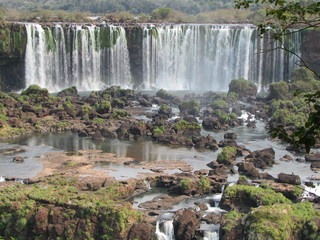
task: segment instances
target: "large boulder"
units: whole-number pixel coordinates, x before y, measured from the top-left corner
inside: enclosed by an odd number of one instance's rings
[[[193,240],[195,237],[196,231],[200,226],[200,219],[201,219],[197,214],[192,211],[188,209],[182,209],[178,211],[174,217],[173,225],[174,227],[174,233],[176,237],[176,240]]]
[[[255,167],[258,168],[265,169],[271,167],[274,163],[275,165],[275,151],[271,148],[265,148],[267,149],[259,150],[255,151],[245,157],[245,160],[248,162],[253,162]]]
[[[154,231],[153,227],[148,224],[142,223],[137,223],[133,225],[129,232],[127,239],[130,240],[137,240],[135,239],[144,240],[148,240],[152,239],[153,235],[153,231]]]
[[[299,176],[298,175],[290,174],[289,174],[282,173],[278,174],[278,181],[282,183],[286,183],[295,185],[299,185],[301,184],[301,180]]]
[[[305,160],[309,162],[315,162],[319,161],[320,163],[320,155],[319,151],[318,153],[313,152],[315,153],[306,154],[305,156]]]

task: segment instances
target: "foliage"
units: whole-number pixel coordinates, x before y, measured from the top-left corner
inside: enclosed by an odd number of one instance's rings
[[[198,184],[199,184],[200,189],[203,191],[208,191],[211,187],[211,185],[209,181],[206,177],[201,177]]]
[[[165,131],[165,130],[164,126],[159,126],[161,127],[155,127],[153,130],[153,135],[156,136],[163,134]]]
[[[66,121],[61,121],[63,122],[59,122],[53,125],[54,128],[60,129],[67,128],[72,125],[71,123]]]
[[[302,81],[311,82],[317,80],[315,79],[315,75],[312,71],[305,67],[300,67],[302,68],[297,68],[293,70],[291,77],[291,80],[294,82],[302,80]]]
[[[229,87],[229,93],[233,92],[237,94],[238,94],[239,97],[242,97],[255,96],[257,92],[257,86],[253,83],[249,81],[244,79],[245,78],[241,78],[239,79],[235,79],[230,82]]]
[[[112,117],[115,118],[119,118],[128,116],[130,114],[126,111],[117,109],[113,111]]]
[[[193,99],[193,100],[181,102],[178,107],[179,107],[180,112],[183,114],[191,115],[195,115],[195,116],[199,114],[200,106],[199,102]]]
[[[277,193],[274,191],[270,189],[266,189],[259,187],[250,186],[244,185],[233,185],[235,186],[231,186],[227,187],[224,193],[225,194],[227,198],[232,198],[236,199],[240,197],[241,196],[245,195],[247,199],[251,201],[255,207],[263,205],[272,205],[278,203],[290,203],[291,201],[285,197],[284,197],[282,193]]]
[[[289,90],[289,87],[287,83],[283,81],[279,81],[281,82],[271,83],[269,89],[269,94],[268,98],[271,99],[273,99],[280,100],[278,99],[285,100],[290,98]]]
[[[96,125],[100,125],[105,123],[106,121],[106,120],[101,118],[97,118],[93,120],[92,123],[92,124]]]
[[[197,129],[201,129],[201,125],[200,125],[197,123],[193,122],[191,123],[184,120],[180,121],[179,121],[174,124],[173,128],[176,130],[183,130],[188,129],[192,130]]]
[[[315,145],[317,140],[320,136],[320,101],[319,103],[320,95],[320,91],[318,91],[314,93],[305,94],[303,95],[306,105],[313,105],[313,110],[308,113],[306,123],[302,126],[297,128],[293,133],[289,135],[286,130],[284,125],[281,125],[276,128],[270,130],[270,134],[274,137],[278,137],[278,138],[287,142],[295,146],[304,145],[308,153],[311,147]]]
[[[162,89],[160,89],[156,94],[156,96],[162,98],[163,99],[167,99],[172,98],[172,95],[168,93],[166,93],[168,92]]]
[[[237,151],[235,147],[224,147],[221,153],[218,154],[217,159],[218,162],[224,164],[230,165],[235,159],[236,153]]]
[[[225,214],[226,218],[226,223],[224,224],[223,229],[225,231],[229,231],[234,227],[235,227],[236,222],[242,217],[242,214],[236,211],[231,211]]]
[[[190,187],[191,183],[191,179],[187,178],[188,179],[182,179],[179,184],[179,188],[180,187],[184,190],[189,190],[191,186]]]
[[[95,105],[95,108],[97,112],[101,114],[105,113],[109,113],[107,112],[111,111],[112,107],[110,102],[108,101],[103,101],[99,104]]]
[[[229,107],[229,105],[225,100],[218,98],[220,99],[217,99],[213,100],[212,104],[211,105],[213,109],[219,108],[218,109],[224,108],[224,109]]]

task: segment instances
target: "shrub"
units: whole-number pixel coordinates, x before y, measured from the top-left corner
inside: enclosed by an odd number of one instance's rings
[[[283,81],[279,82],[278,82],[270,84],[269,93],[269,94],[268,98],[271,99],[281,100],[285,100],[290,98],[289,89],[289,87],[287,83]]]
[[[239,97],[243,97],[254,96],[257,94],[257,86],[253,83],[249,81],[242,78],[238,79],[235,79],[230,82],[229,87],[229,93],[233,92],[237,94],[238,94]]]
[[[179,105],[179,109],[181,113],[181,114],[188,115],[195,115],[195,116],[199,114],[200,107],[199,102],[198,102],[195,100],[191,100],[189,101],[185,101],[180,103]]]
[[[305,67],[301,67],[293,70],[291,77],[292,82],[302,81],[307,82],[311,82],[316,80],[315,77],[314,73],[310,70]]]
[[[221,153],[219,153],[217,157],[217,161],[222,164],[230,165],[233,161],[235,161],[236,156],[236,152],[237,152],[235,147],[224,147]]]
[[[101,114],[110,112],[112,108],[111,103],[108,101],[103,101],[99,104],[95,105],[96,111]]]

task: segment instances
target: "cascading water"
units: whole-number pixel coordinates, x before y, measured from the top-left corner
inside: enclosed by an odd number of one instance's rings
[[[161,222],[157,221],[156,226],[156,230],[155,234],[156,234],[158,240],[172,240],[176,239],[174,238],[173,221],[173,220],[166,220],[161,224],[163,224],[162,228],[163,228],[162,232],[160,228],[160,223]]]
[[[27,38],[26,54],[25,58],[26,78],[26,85],[35,84],[48,88],[51,91],[57,91],[70,86],[75,86],[80,90],[88,90],[101,89],[106,86],[117,85],[127,88],[132,86],[128,51],[127,47],[125,31],[123,27],[114,26],[78,25],[71,25],[67,27],[63,27],[59,24],[55,24],[51,27],[28,23],[26,24]]]
[[[272,42],[266,35],[264,38],[259,38],[257,30],[253,25],[178,25],[152,26],[144,25],[143,53],[144,81],[144,88],[158,88],[181,90],[217,90],[224,91],[228,89],[228,85],[231,80],[242,77],[250,80],[258,84],[259,88],[267,85],[272,82],[283,80],[288,80],[291,72],[299,59],[295,56],[279,49],[279,43]],[[300,54],[300,41],[299,34],[291,34],[289,41],[293,43],[291,47],[295,47],[294,52]],[[273,51],[266,51],[271,49],[276,49]]]

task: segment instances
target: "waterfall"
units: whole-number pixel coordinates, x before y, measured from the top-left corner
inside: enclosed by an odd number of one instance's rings
[[[49,91],[58,91],[66,87],[75,86],[80,90],[96,90],[101,89],[107,86],[118,85],[125,88],[129,88],[132,86],[131,79],[129,57],[124,27],[115,26],[79,25],[74,24],[63,27],[59,24],[54,24],[51,26],[47,26],[31,23],[25,24],[27,33],[27,42],[25,58],[25,75],[26,85],[35,84],[49,89]]]
[[[175,239],[174,235],[173,224],[173,220],[165,220],[165,221],[161,223],[163,226],[162,225],[163,230],[161,232],[160,226],[160,222],[158,221],[157,220],[156,226],[156,230],[155,234],[156,234],[158,240],[173,240]]]
[[[204,236],[203,240],[218,240],[219,238],[219,232],[214,232],[206,231],[204,232]]]
[[[296,66],[298,58],[295,56],[279,49],[280,45],[274,42],[266,36],[260,39],[257,30],[253,25],[182,25],[165,25],[156,27],[152,25],[143,25],[144,29],[143,48],[143,68],[144,72],[143,87],[148,88],[160,88],[172,90],[213,90],[224,91],[228,90],[228,85],[232,79],[243,78],[250,80],[256,83],[260,89],[272,82],[283,80],[288,80],[292,71]],[[293,51],[299,54],[300,43],[299,34],[292,34],[287,41],[294,47]],[[271,49],[276,49],[273,51],[267,51]]]

